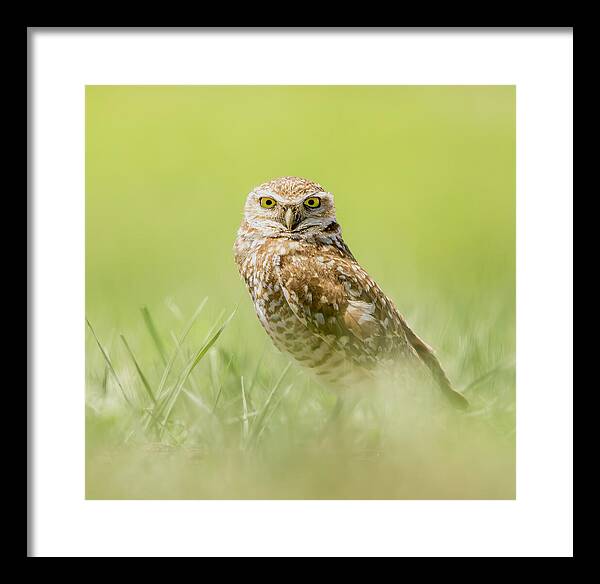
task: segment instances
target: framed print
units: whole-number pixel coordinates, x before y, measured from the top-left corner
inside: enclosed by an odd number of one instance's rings
[[[260,29],[32,29],[27,29],[30,64],[31,319],[29,556],[570,556],[572,546],[572,29]],[[564,307],[560,350],[547,332],[547,313],[556,305]],[[167,545],[152,533],[175,533]],[[543,529],[550,510],[554,529]]]

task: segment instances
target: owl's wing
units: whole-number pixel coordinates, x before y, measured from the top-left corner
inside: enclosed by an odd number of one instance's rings
[[[425,364],[447,398],[458,408],[469,407],[466,398],[454,389],[432,348],[414,333],[392,303],[378,286],[353,258],[314,254],[314,256],[283,256],[277,270],[278,280],[287,303],[298,319],[313,333],[320,337],[334,349],[342,351],[354,362],[364,367],[370,368],[388,359],[393,359],[403,354],[414,356]]]
[[[411,350],[397,312],[385,295],[362,268],[351,258],[317,254],[313,256],[283,256],[277,270],[278,281],[287,302],[294,314],[313,334],[317,335],[333,348],[344,352],[353,361],[361,366],[370,368],[389,357],[401,346]]]

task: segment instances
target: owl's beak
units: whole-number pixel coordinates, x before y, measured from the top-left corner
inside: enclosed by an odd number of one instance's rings
[[[286,211],[284,216],[285,224],[290,232],[291,231],[292,231],[295,226],[297,225],[296,216],[292,208],[290,206]]]

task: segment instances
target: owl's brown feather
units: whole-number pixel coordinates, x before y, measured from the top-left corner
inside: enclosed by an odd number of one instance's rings
[[[344,322],[351,332],[363,341],[378,334],[381,330],[378,322],[373,315],[375,307],[374,303],[369,303],[361,301],[349,301],[347,308],[343,316]]]
[[[345,257],[335,248],[316,249],[302,244],[293,253],[283,255],[276,269],[277,276],[287,303],[299,320],[315,335],[345,354],[346,358],[362,367],[372,368],[386,360],[397,357],[403,351],[408,349],[408,343],[397,312],[384,294],[354,259]]]

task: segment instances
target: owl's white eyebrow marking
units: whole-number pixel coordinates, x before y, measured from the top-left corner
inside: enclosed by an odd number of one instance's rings
[[[257,190],[259,189],[252,191],[252,192],[260,197],[267,196],[275,199],[279,201],[281,201],[281,197],[280,197],[270,190],[264,189]]]
[[[315,197],[321,199],[333,199],[333,194],[329,192],[320,191],[316,191],[314,192],[303,196],[301,200],[304,201],[310,198]]]
[[[262,188],[264,189],[255,189],[249,194],[253,194],[259,197],[269,197],[274,199],[279,202],[284,202],[288,198],[278,194],[271,190]],[[298,203],[312,197],[325,198],[333,198],[333,194],[330,192],[318,191],[317,189],[316,191],[303,195],[299,198],[295,199]]]

